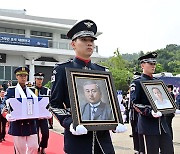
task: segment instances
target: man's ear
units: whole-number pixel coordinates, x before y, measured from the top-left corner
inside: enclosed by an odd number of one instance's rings
[[[71,44],[72,48],[75,49],[75,41],[72,41]]]
[[[144,63],[141,63],[140,65],[143,70],[144,67]]]

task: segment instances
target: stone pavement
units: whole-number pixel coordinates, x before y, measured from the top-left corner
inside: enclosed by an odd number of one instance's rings
[[[126,124],[127,128],[128,126],[128,131],[124,133],[112,133],[112,139],[113,143],[116,153],[117,154],[133,154],[134,150],[133,149],[133,145],[132,138],[129,137],[129,136],[131,133],[131,128],[130,124]],[[173,143],[174,143],[175,154],[179,154],[180,152],[180,115],[176,115],[173,120],[173,127],[174,135],[174,139]],[[54,117],[54,122],[53,127],[55,128],[51,131],[54,131],[58,133],[62,133],[63,131],[63,129],[55,118]]]

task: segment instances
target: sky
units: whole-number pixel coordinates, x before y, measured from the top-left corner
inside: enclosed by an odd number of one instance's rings
[[[100,55],[106,57],[113,56],[114,51],[118,48],[121,54],[128,53],[137,53],[141,51],[145,52],[165,48],[169,44],[176,44],[180,45],[180,1],[178,0],[88,0],[28,0],[0,0],[0,9],[10,9],[21,10],[26,9],[26,15],[32,15],[46,17],[58,18],[67,19],[73,19],[78,20],[89,19],[93,20],[97,25],[98,31],[102,32],[97,41],[95,42],[98,47]]]

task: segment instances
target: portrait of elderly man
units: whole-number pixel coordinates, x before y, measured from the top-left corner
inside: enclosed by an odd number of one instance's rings
[[[102,99],[102,92],[99,85],[95,82],[97,81],[89,80],[83,84],[83,90],[86,101],[86,103],[81,106],[81,110],[82,120],[113,120],[112,109],[110,108],[110,104],[107,102],[103,102]]]

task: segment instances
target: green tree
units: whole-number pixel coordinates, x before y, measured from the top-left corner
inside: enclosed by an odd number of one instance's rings
[[[44,86],[47,88],[51,89],[51,85],[52,85],[51,81],[48,81]]]
[[[114,56],[110,58],[103,62],[101,62],[101,65],[108,67],[110,72],[111,72],[113,77],[116,89],[120,89],[124,91],[127,91],[129,88],[129,83],[133,75],[130,70],[129,67],[129,62],[123,59],[121,55],[118,50],[118,49],[114,52]]]
[[[163,66],[159,63],[156,64],[156,69],[155,73],[159,73],[164,72]]]

